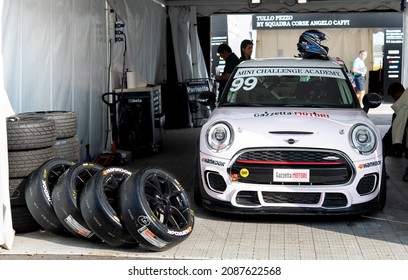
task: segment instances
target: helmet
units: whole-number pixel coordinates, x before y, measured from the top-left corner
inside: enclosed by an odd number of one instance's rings
[[[317,30],[307,30],[300,35],[298,44],[297,45],[298,50],[301,56],[305,58],[311,58],[328,59],[328,54],[329,48],[325,46],[321,45],[321,41],[325,40],[329,40],[328,36],[321,32]]]

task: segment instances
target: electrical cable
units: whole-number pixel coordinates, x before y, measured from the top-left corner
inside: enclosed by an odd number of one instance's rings
[[[108,67],[108,72],[107,79],[108,77],[107,86],[107,91],[111,90],[110,89],[110,84],[111,80],[110,76],[112,65],[112,44],[116,42],[116,37],[122,35],[123,37],[124,44],[123,61],[122,73],[121,80],[122,78],[121,87],[121,94],[122,96],[124,86],[123,79],[124,74],[125,70],[125,61],[127,49],[127,42],[125,33],[122,30],[120,34],[118,34],[117,34],[115,30],[115,38],[113,40],[109,38],[108,47],[109,56]],[[118,20],[122,22],[122,26],[120,27],[125,27],[125,22],[116,11],[113,7],[109,0],[105,2],[110,6],[111,12],[115,12],[115,28],[116,30],[116,24]],[[108,106],[106,110],[107,114],[107,118],[106,120],[107,122],[106,127],[109,127],[109,120],[110,120],[109,116],[110,112]],[[106,131],[105,145],[105,149],[107,148],[109,136],[109,130]]]
[[[123,32],[122,32],[124,44],[123,60],[122,69],[122,73],[121,80],[122,78],[121,85],[121,95],[123,94],[124,84],[124,75],[126,74],[125,70],[126,66],[126,59],[127,45],[127,41],[126,34]]]

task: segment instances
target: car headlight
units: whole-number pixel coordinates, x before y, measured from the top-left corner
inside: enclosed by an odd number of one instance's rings
[[[375,150],[377,143],[376,137],[374,132],[372,129],[365,125],[359,124],[354,127],[351,131],[351,142],[354,148],[358,150],[359,153],[364,155],[372,153]]]
[[[220,123],[215,123],[215,124],[208,128],[206,135],[207,146],[215,152],[218,152],[223,150],[230,146],[232,142],[233,138],[233,132],[231,128],[227,123],[219,122]]]

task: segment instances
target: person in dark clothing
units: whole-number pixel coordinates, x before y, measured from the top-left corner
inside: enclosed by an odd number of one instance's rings
[[[405,93],[405,89],[402,84],[396,82],[391,84],[388,88],[388,94],[391,95],[395,102],[391,107],[394,111],[392,118],[391,126],[384,136],[383,139],[383,143],[386,157],[387,156],[401,157],[404,152],[407,158],[407,149],[406,145],[407,141],[408,125],[408,93]],[[408,167],[403,176],[403,181],[408,181]]]
[[[225,62],[225,66],[222,75],[216,75],[215,77],[215,81],[219,82],[219,88],[218,86],[219,95],[222,94],[222,93],[231,74],[236,66],[240,63],[239,58],[235,55],[237,54],[233,53],[231,47],[226,44],[222,44],[218,46],[217,52],[220,56]]]
[[[242,41],[240,46],[241,54],[240,61],[248,60],[252,58],[251,57],[253,50],[253,45],[254,45],[252,41],[247,39],[246,39]]]

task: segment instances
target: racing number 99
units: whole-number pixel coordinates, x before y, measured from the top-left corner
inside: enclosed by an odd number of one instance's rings
[[[231,83],[230,91],[234,92],[238,90],[242,87],[244,90],[249,91],[253,89],[256,85],[258,80],[257,79],[256,77],[249,77],[245,79],[241,77],[233,80],[232,85]]]

